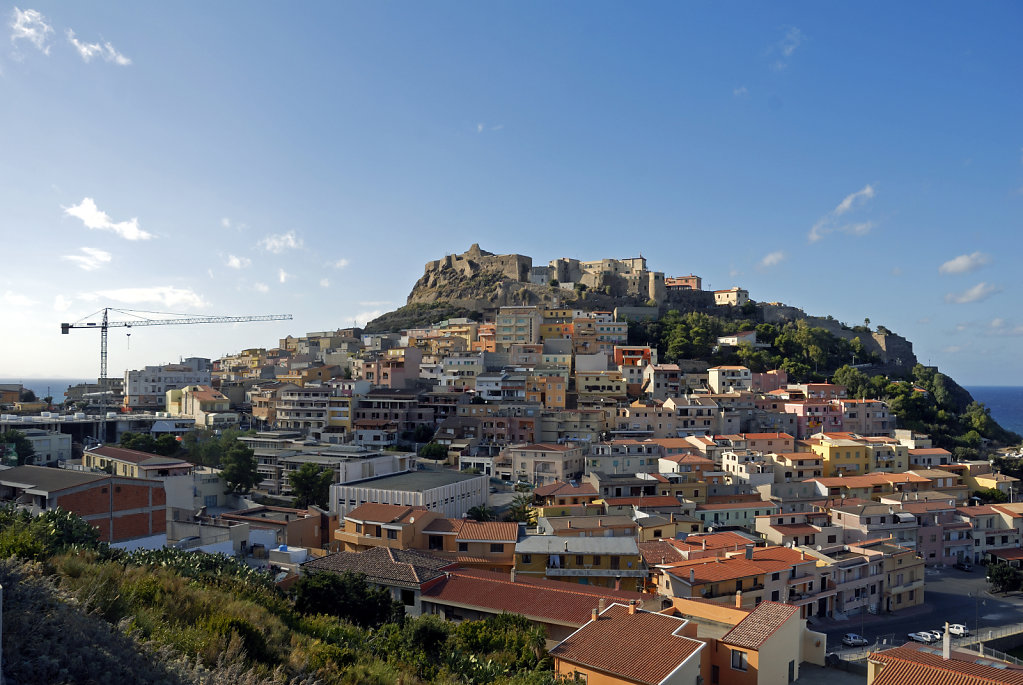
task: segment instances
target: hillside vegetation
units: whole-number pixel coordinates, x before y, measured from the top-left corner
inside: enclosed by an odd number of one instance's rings
[[[554,682],[542,631],[520,617],[510,615],[453,625],[433,616],[405,620],[386,594],[370,589],[359,575],[321,581],[315,576],[298,584],[293,598],[277,589],[270,577],[229,558],[174,550],[125,553],[98,543],[95,530],[76,515],[58,511],[33,518],[9,508],[0,511],[0,582],[4,587],[4,676],[11,685],[86,683],[237,684],[241,685],[403,683],[542,685]]]

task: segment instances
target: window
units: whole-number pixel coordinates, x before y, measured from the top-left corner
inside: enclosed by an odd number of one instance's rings
[[[522,557],[522,563],[524,564],[528,564],[532,563],[532,559],[530,554],[524,554]]]
[[[598,567],[601,563],[601,557],[598,555],[594,555],[593,558],[593,565]]]
[[[731,652],[731,669],[745,671],[748,669],[746,652],[732,649]]]
[[[504,549],[504,544],[500,543],[490,543],[490,553],[503,553]]]
[[[397,531],[393,529],[388,529],[387,532],[387,539],[396,540],[397,538]]]
[[[458,551],[461,552],[467,552],[468,550],[468,543],[466,542],[458,542]]]

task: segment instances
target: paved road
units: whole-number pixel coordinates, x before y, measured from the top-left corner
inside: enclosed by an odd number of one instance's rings
[[[828,651],[852,651],[840,645],[842,635],[849,632],[859,633],[868,639],[884,646],[901,644],[907,641],[907,634],[921,630],[942,630],[945,622],[966,624],[975,635],[982,628],[1023,622],[1023,597],[1015,596],[1004,597],[989,595],[983,566],[969,572],[948,568],[926,570],[925,605],[890,614],[854,616],[842,621],[812,619],[811,628],[828,634]]]

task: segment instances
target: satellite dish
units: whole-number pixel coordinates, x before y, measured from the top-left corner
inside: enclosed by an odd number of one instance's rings
[[[815,549],[817,550],[815,551],[820,551],[822,550],[822,546],[821,545],[817,545]]]

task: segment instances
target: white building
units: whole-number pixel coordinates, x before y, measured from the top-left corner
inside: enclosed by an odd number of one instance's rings
[[[183,388],[190,385],[211,385],[211,375],[212,365],[210,360],[205,358],[189,358],[180,363],[157,366],[147,366],[143,369],[126,371],[124,379],[124,405],[130,408],[163,408],[167,391]]]
[[[487,504],[488,480],[487,476],[462,474],[446,470],[419,470],[361,481],[350,484],[338,484],[331,486],[331,512],[343,517],[351,510],[367,502],[416,506],[422,506],[451,518],[459,518],[470,509]]]
[[[50,431],[34,428],[18,429],[32,445],[35,455],[26,463],[43,466],[54,464],[59,461],[68,461],[72,458],[71,441],[71,435],[55,431]]]

